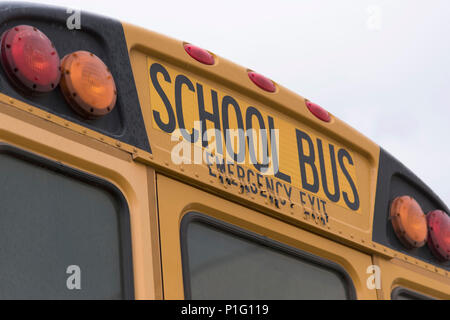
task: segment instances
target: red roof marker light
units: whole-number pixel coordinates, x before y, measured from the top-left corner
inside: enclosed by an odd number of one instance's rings
[[[6,73],[12,82],[26,91],[37,92],[48,92],[54,89],[58,85],[60,78],[60,59],[58,54],[52,43],[45,34],[36,28],[28,25],[19,25],[4,32],[1,38],[1,62]]]
[[[206,50],[191,44],[185,44],[184,47],[185,50],[191,57],[200,62],[207,65],[213,65],[215,61],[213,55],[211,54]]]
[[[306,100],[306,105],[310,112],[319,119],[326,122],[330,122],[331,121],[331,117],[329,113],[325,109],[314,103],[308,100]]]
[[[276,91],[276,87],[272,80],[260,74],[250,71],[252,72],[248,72],[249,77],[252,81],[255,84],[260,88],[268,92],[272,92],[272,93]]]

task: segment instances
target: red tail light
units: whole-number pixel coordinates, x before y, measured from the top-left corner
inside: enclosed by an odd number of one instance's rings
[[[29,91],[44,92],[50,91],[58,85],[60,78],[60,69],[59,71],[60,61],[59,56],[51,41],[47,37],[44,33],[34,27],[26,25],[20,25],[6,31],[2,36],[1,43],[1,61],[6,73],[12,82],[24,89]]]
[[[442,261],[446,261],[450,260],[450,217],[444,212],[440,210],[435,210],[428,213],[427,218],[428,228],[429,232],[428,241],[428,245],[430,249],[437,258]]]

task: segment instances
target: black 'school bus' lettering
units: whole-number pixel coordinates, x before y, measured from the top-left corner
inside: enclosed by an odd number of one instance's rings
[[[202,124],[202,145],[204,148],[208,147],[207,129],[206,122],[207,120],[213,122],[216,131],[219,132],[221,131],[220,116],[218,103],[217,92],[211,89],[211,96],[212,102],[213,112],[211,113],[205,110],[205,106],[203,88],[201,84],[197,83],[197,92],[198,102],[199,118]],[[222,135],[215,135],[216,142],[217,152],[223,156],[222,141]]]
[[[291,184],[291,177],[280,170],[278,150],[275,132],[274,117],[267,116],[268,124],[267,128],[262,115],[258,109],[252,106],[248,106],[245,113],[245,119],[238,103],[234,98],[228,95],[224,96],[221,102],[221,111],[219,107],[218,94],[215,90],[211,89],[211,100],[212,112],[206,111],[203,86],[198,83],[194,83],[186,76],[181,74],[176,76],[174,85],[175,103],[175,112],[166,94],[158,81],[158,74],[162,74],[164,81],[172,83],[169,73],[160,63],[154,63],[150,68],[150,78],[155,89],[163,102],[167,112],[167,123],[162,121],[161,114],[153,109],[153,115],[155,122],[161,130],[171,134],[175,129],[177,122],[184,138],[192,143],[196,142],[200,134],[194,127],[191,134],[186,130],[183,112],[182,96],[183,84],[191,92],[197,95],[199,118],[202,128],[202,147],[208,147],[207,126],[207,120],[214,124],[216,144],[218,154],[224,155],[222,139],[225,139],[227,152],[232,156],[235,162],[241,162],[245,156],[247,146],[250,159],[257,172],[247,170],[247,179],[250,184],[251,192],[256,194],[258,188],[262,186],[263,175],[269,167],[269,155],[271,158],[275,177]],[[352,167],[354,163],[349,152],[342,148],[337,153],[337,160],[334,144],[328,144],[331,166],[331,177],[327,176],[324,148],[322,140],[317,137],[317,165],[314,143],[310,136],[300,129],[296,129],[296,135],[302,188],[312,193],[317,193],[322,185],[326,197],[333,202],[339,202],[341,195],[348,208],[357,211],[360,206],[360,200],[356,186],[345,164],[344,158]],[[229,131],[230,119],[230,106],[233,107],[237,125],[239,146],[238,150],[234,150]],[[258,162],[255,131],[252,124],[255,117],[259,127],[259,137],[262,141],[263,149],[261,162]],[[341,170],[352,191],[352,195],[340,190],[338,170]],[[267,190],[278,193],[280,183],[273,184],[273,180],[265,178]],[[237,165],[237,174],[240,179],[245,178],[245,170]],[[224,163],[217,163],[216,166],[218,171],[223,173],[226,169]],[[285,186],[286,195],[290,198],[292,189]],[[309,197],[309,201],[313,207],[316,199]],[[312,177],[308,177],[307,172],[308,166],[312,173]],[[301,202],[305,204],[304,195],[301,191]],[[245,139],[244,126],[245,125],[247,139]],[[256,183],[250,181],[253,175]],[[329,184],[333,185],[332,192]]]
[[[186,76],[182,75],[178,75],[175,80],[175,100],[177,119],[180,130],[184,138],[188,141],[192,143],[196,142],[198,138],[198,130],[193,129],[191,134],[188,133],[185,126],[183,113],[182,100],[182,87],[184,83],[190,91],[195,93],[194,87],[192,83]]]
[[[158,73],[162,74],[166,82],[171,83],[171,79],[169,74],[167,70],[161,65],[155,62],[150,68],[150,77],[152,81],[154,87],[163,101],[167,111],[168,117],[168,123],[164,123],[161,119],[160,112],[153,110],[154,119],[159,128],[164,131],[168,133],[172,133],[175,129],[176,125],[176,121],[173,109],[165,93],[161,87],[158,81],[157,77]]]
[[[288,175],[282,172],[281,171],[279,167],[279,162],[277,150],[276,139],[274,128],[274,119],[270,116],[268,116],[268,121],[269,127],[270,137],[272,156],[272,161],[274,172],[276,177],[287,182],[287,183],[291,183],[291,177]]]
[[[313,141],[306,133],[296,128],[296,130],[300,170],[303,190],[304,189],[316,194],[319,190],[320,184],[318,172],[315,161],[316,160]],[[323,144],[321,139],[317,139],[319,164],[320,173],[322,178],[322,185],[325,193],[328,199],[334,202],[338,202],[341,194],[338,178],[338,170],[336,162],[335,148],[333,144],[329,144],[329,148],[331,165],[334,189],[334,193],[331,193],[328,187],[328,178],[326,174],[326,169],[323,148]],[[351,199],[347,193],[343,191],[342,195],[347,207],[355,211],[359,209],[360,204],[358,192],[355,184],[347,168],[344,163],[344,158],[348,160],[349,165],[353,165],[353,160],[350,155],[345,149],[341,148],[338,152],[337,156],[340,169],[348,182],[353,194],[353,201],[349,200]],[[313,175],[313,183],[309,182],[306,171],[307,165],[311,168]],[[303,141],[306,141],[309,151],[309,155],[305,154]],[[301,193],[301,202],[303,203],[303,198]]]
[[[340,149],[338,153],[338,158],[339,164],[344,175],[348,181],[353,193],[354,201],[352,202],[350,201],[346,192],[343,192],[343,197],[345,202],[350,209],[355,210],[355,211],[359,209],[360,204],[359,197],[355,184],[350,175],[343,161],[344,157],[347,158],[349,164],[353,166],[353,161],[349,153],[344,149]]]
[[[329,200],[334,202],[338,202],[340,198],[340,191],[338,178],[338,174],[336,164],[336,158],[334,150],[334,145],[330,144],[329,145],[330,158],[332,170],[332,174],[334,187],[334,193],[330,193],[328,186],[328,181],[326,173],[326,169],[325,165],[323,148],[321,139],[318,138],[317,140],[319,160],[320,164],[320,169],[322,180],[322,185],[325,193]]]
[[[315,165],[315,155],[313,143],[311,139],[307,134],[300,130],[296,129],[297,142],[299,159],[302,184],[302,187],[310,192],[317,193],[319,189],[319,181],[317,169]],[[312,170],[313,174],[313,183],[309,183],[307,180],[306,165],[309,165]],[[303,144],[302,139],[308,143],[309,155],[306,155],[303,148]]]
[[[241,111],[239,105],[236,100],[232,97],[227,95],[222,100],[222,114],[223,130],[225,135],[226,147],[228,154],[232,155],[234,161],[240,163],[244,162],[245,158],[245,137],[243,125],[243,119]],[[234,108],[236,116],[238,131],[239,147],[239,151],[236,153],[233,149],[233,145],[230,134],[229,129],[229,108],[230,104]]]
[[[268,166],[268,146],[267,133],[265,125],[263,118],[261,114],[255,107],[249,106],[246,111],[246,123],[247,135],[248,149],[250,160],[255,168],[260,172],[265,172],[265,170]],[[255,145],[256,141],[256,137],[254,136],[255,130],[253,130],[253,125],[252,120],[253,116],[257,118],[259,125],[260,138],[262,139],[262,145],[267,147],[267,149],[262,151],[262,163],[259,163],[257,159]]]

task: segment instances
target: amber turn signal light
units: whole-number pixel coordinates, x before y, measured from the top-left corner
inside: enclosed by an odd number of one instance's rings
[[[422,209],[414,198],[407,196],[402,196],[394,199],[390,208],[390,215],[393,228],[395,233],[401,242],[408,248],[418,248],[423,246],[427,239],[427,222],[426,217]]]
[[[112,111],[116,103],[117,95],[116,86],[113,77],[105,63],[98,57],[92,53],[85,51],[79,51],[66,55],[61,62],[62,75],[60,84],[63,95],[74,110],[78,113],[87,118],[97,118],[106,115]]]

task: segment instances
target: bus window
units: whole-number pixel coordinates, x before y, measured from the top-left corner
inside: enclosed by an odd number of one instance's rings
[[[129,222],[127,205],[122,195],[111,185],[99,179],[5,145],[0,145],[0,299],[110,299],[133,298],[132,284]]]
[[[394,300],[434,300],[434,299],[430,297],[414,291],[401,287],[397,287],[392,291],[391,295],[391,299]]]
[[[320,258],[288,247],[215,220],[191,213],[183,219],[181,240],[182,244],[183,268],[185,295],[186,299],[350,299],[355,298],[355,289],[348,275],[338,265]]]

